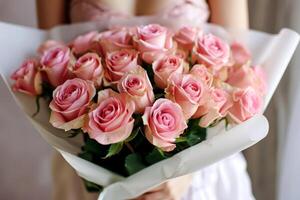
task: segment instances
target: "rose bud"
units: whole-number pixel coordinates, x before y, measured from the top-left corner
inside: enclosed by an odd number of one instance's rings
[[[201,101],[203,102],[204,96],[206,89],[202,81],[198,79],[192,75],[188,74],[179,74],[173,73],[170,78],[169,81],[168,87],[165,89],[166,97],[167,98],[180,105],[184,114],[185,118],[185,119],[189,119],[197,110],[199,105],[200,105]]]
[[[75,38],[73,42],[71,44],[71,48],[73,52],[77,55],[83,54],[87,52],[91,49],[93,42],[94,38],[97,36],[98,32],[94,31],[90,32],[89,32],[83,35],[81,35]]]
[[[54,47],[45,52],[44,53],[41,58],[41,70],[45,72],[49,81],[51,85],[55,87],[63,83],[69,78],[69,74],[68,67],[74,63],[74,59],[69,48],[65,47]]]
[[[194,45],[195,39],[196,41],[197,30],[196,28],[190,27],[185,26],[185,27],[180,28],[174,36],[173,38],[177,43],[180,48],[188,51],[192,50],[192,49]]]
[[[74,78],[66,81],[61,85],[56,88],[53,93],[53,99],[49,106],[51,110],[50,123],[55,127],[60,129],[64,129],[66,131],[73,129],[77,129],[82,127],[84,123],[84,119],[87,112],[90,104],[94,96],[96,91],[93,82],[84,80],[78,78]]]
[[[266,84],[266,80],[265,75],[260,66],[254,66],[250,67],[249,65],[244,65],[240,67],[234,67],[230,68],[228,78],[226,82],[232,86],[244,89],[250,86],[252,87],[263,96],[266,92],[267,87]]]
[[[133,43],[132,36],[127,28],[123,27],[121,28],[115,28],[111,30],[106,31],[101,33],[97,36],[96,42],[98,42],[101,47],[102,51],[103,51],[104,55],[109,52],[115,51],[123,49],[132,49],[133,47]]]
[[[46,41],[40,45],[38,49],[37,48],[37,52],[41,55],[43,55],[43,53],[52,48],[59,47],[65,47],[66,45],[62,42],[57,41],[53,40],[48,40]]]
[[[231,44],[231,50],[233,59],[235,66],[241,66],[247,63],[251,60],[251,54],[241,43],[235,42]]]
[[[142,117],[145,128],[145,135],[149,142],[165,151],[171,151],[175,149],[176,145],[174,144],[176,139],[182,134],[187,127],[187,125],[181,108],[178,104],[171,101],[167,99],[162,99],[162,98],[155,101],[153,107],[146,107],[144,114]]]
[[[165,55],[165,56],[161,58],[154,61],[152,66],[154,74],[154,80],[157,86],[162,89],[166,88],[168,83],[168,80],[172,73],[177,73],[182,74],[184,70],[185,66],[183,59],[180,58],[174,55]]]
[[[93,106],[93,108],[88,115],[88,119],[84,125],[83,130],[89,134],[90,138],[95,139],[99,143],[105,145],[121,142],[128,138],[133,130],[134,120],[132,117],[132,115],[135,109],[134,103],[128,99],[126,94],[121,94],[117,93],[110,89],[106,89],[98,92],[98,104]]]
[[[251,87],[247,87],[249,88],[242,89],[238,89],[234,91],[232,97],[233,101],[233,105],[229,110],[228,117],[237,123],[240,123],[252,117],[260,112],[262,108],[263,102],[261,95],[256,90]]]
[[[165,27],[161,26],[157,24],[149,24],[149,25],[138,27],[137,28],[135,36],[134,37],[133,36],[134,44],[140,53],[141,51],[141,58],[146,62],[150,64],[151,63],[156,59],[160,57],[162,54],[171,53],[169,52],[176,48],[175,47],[172,40],[172,36],[169,30]]]
[[[107,55],[105,61],[106,66],[105,64],[106,69],[104,74],[105,80],[108,84],[114,84],[118,82],[122,77],[125,73],[136,70],[138,67],[137,60],[138,56],[138,52],[134,50],[124,49],[120,50],[118,50],[113,52],[107,53]]]
[[[207,69],[204,65],[201,65],[197,64],[193,66],[190,72],[190,74],[191,74],[203,81],[203,84],[204,82],[209,89],[212,85],[213,81],[213,76]]]
[[[136,72],[132,72],[125,74],[119,82],[118,85],[118,89],[120,93],[125,93],[128,97],[130,99],[135,103],[136,112],[139,113],[143,113],[145,109],[145,107],[150,106],[151,106],[154,101],[154,95],[152,86],[149,79],[146,71],[141,67],[139,67]]]
[[[34,59],[29,59],[25,61],[24,61],[19,69],[18,69],[11,75],[11,79],[15,80],[15,82],[12,87],[13,91],[18,91],[23,93],[31,95],[36,96],[42,93],[42,80],[41,75],[38,69],[38,62]]]
[[[203,105],[200,105],[197,111],[193,117],[197,116],[196,118],[202,117],[201,118],[199,124],[200,127],[207,127],[213,123],[213,122],[226,116],[228,112],[228,110],[232,105],[232,100],[230,94],[224,90],[219,88],[211,88],[210,92],[206,94],[209,96],[208,97]]]
[[[95,53],[87,53],[82,56],[76,61],[75,65],[70,66],[70,71],[77,77],[82,79],[87,80],[93,81],[95,87],[100,87],[102,82],[103,74],[103,67],[101,63],[101,58]]]
[[[230,48],[228,44],[216,36],[212,34],[208,34],[200,33],[192,52],[192,56],[193,60],[200,64],[203,64],[208,67],[212,68],[213,72],[219,70],[224,66],[228,64],[229,64],[230,58]]]

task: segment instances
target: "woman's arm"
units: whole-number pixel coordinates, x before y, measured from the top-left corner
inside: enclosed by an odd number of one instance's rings
[[[68,0],[36,0],[37,12],[38,23],[38,27],[44,29],[48,29],[54,26],[59,24],[63,24],[67,22],[67,16]]]
[[[248,5],[248,1],[246,0],[208,0],[211,12],[211,22],[214,23],[218,24],[225,27],[232,28],[243,29],[247,29],[249,26]]]

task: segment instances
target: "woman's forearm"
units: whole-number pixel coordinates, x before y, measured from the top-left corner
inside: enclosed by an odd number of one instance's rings
[[[248,1],[246,0],[209,0],[209,2],[211,13],[211,22],[214,23],[218,24],[225,27],[232,28],[243,29],[247,29],[249,26],[248,5]]]
[[[37,12],[38,23],[38,27],[44,29],[48,29],[56,25],[66,23],[66,19],[67,13],[66,15],[67,5],[68,0],[36,0]]]

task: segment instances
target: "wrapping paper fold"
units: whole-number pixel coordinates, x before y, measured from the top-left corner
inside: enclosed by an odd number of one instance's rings
[[[119,25],[132,25],[152,23],[159,19],[138,17],[128,21],[118,21],[112,20],[101,24],[93,23],[79,24],[57,27],[48,31],[43,31],[36,29],[2,23],[0,23],[0,43],[1,41],[0,53],[2,57],[0,60],[1,84],[6,84],[14,99],[41,136],[51,145],[59,151],[65,159],[77,172],[81,177],[98,184],[105,186],[104,191],[100,194],[99,199],[103,200],[120,199],[128,199],[133,198],[152,188],[168,179],[195,172],[230,155],[241,151],[256,143],[266,136],[268,131],[268,122],[262,114],[256,116],[249,120],[226,131],[222,123],[215,127],[208,130],[208,139],[201,143],[183,151],[168,159],[155,164],[129,177],[125,178],[110,171],[80,158],[75,155],[79,152],[82,144],[81,137],[69,138],[64,138],[64,132],[54,128],[49,123],[49,113],[47,104],[41,105],[41,111],[35,118],[31,118],[31,114],[35,112],[35,103],[34,98],[18,93],[11,92],[11,84],[10,75],[21,63],[24,59],[34,55],[38,45],[47,39],[54,39],[68,42],[76,36],[91,30],[105,30],[108,26]],[[267,75],[268,92],[265,99],[264,109],[266,108],[299,42],[299,35],[293,31],[288,29],[282,29],[279,33],[275,35],[254,31],[241,32],[234,30],[225,30],[218,26],[206,24],[203,29],[211,32],[229,41],[236,40],[245,44],[251,50],[253,57],[253,63],[262,65]],[[182,25],[175,22],[159,20],[160,24],[175,28]],[[186,21],[185,25],[190,24]]]

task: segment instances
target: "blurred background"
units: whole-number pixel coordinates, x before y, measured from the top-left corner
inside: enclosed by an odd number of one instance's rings
[[[270,123],[270,131],[267,137],[263,141],[244,152],[248,162],[248,170],[251,177],[254,194],[258,200],[300,200],[300,161],[299,157],[300,149],[300,91],[298,77],[300,74],[300,52],[298,48],[293,59],[280,84],[267,110],[266,114]],[[8,93],[4,87],[0,86],[0,161],[0,199],[9,199],[13,200],[24,199],[42,199],[46,200],[51,198],[51,159],[52,149],[34,130],[31,126],[23,117],[21,113],[8,98]],[[300,0],[249,0],[250,22],[251,28],[272,33],[276,33],[283,27],[291,28],[300,33]],[[0,0],[0,21],[35,27],[37,26],[35,0]],[[10,125],[17,120],[18,124]]]

